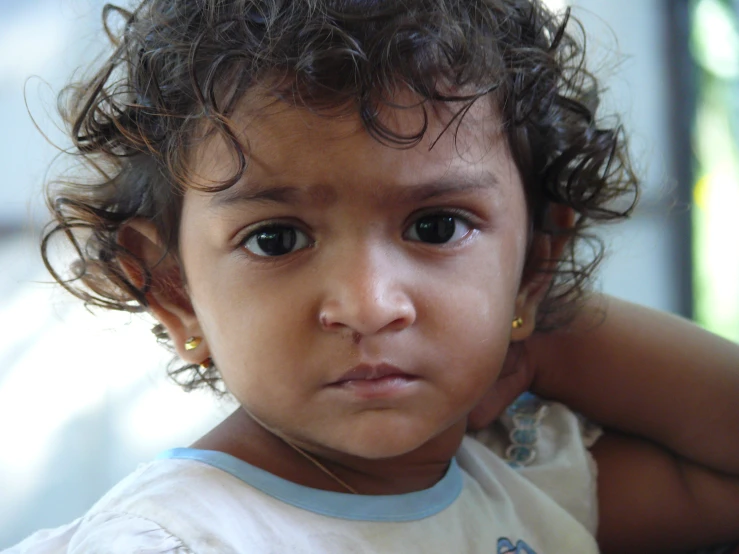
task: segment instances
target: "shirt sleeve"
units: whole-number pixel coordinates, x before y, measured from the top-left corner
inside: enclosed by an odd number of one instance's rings
[[[66,554],[70,539],[80,526],[81,518],[66,525],[51,529],[43,529],[34,533],[21,542],[1,552],[0,554]]]
[[[134,552],[138,554],[193,554],[191,550],[179,539],[154,522],[145,518],[123,513],[101,512],[77,520],[67,525],[54,529],[39,531],[1,554],[130,554]]]
[[[107,512],[99,512],[86,519],[70,542],[68,553],[73,554],[101,553],[110,554],[129,554],[133,552],[140,554],[193,554],[191,550],[178,538],[173,535],[156,523],[143,517],[123,513]]]

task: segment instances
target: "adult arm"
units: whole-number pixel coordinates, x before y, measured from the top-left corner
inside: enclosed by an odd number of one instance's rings
[[[588,301],[575,322],[566,330],[535,336],[528,347],[534,369],[532,389],[541,396],[558,400],[602,425],[649,439],[688,460],[731,475],[739,475],[739,345],[716,336],[681,318],[606,296],[594,295]]]
[[[606,427],[606,432],[592,450],[598,466],[598,496],[600,512],[598,539],[603,552],[684,552],[696,547],[739,539],[739,346],[706,332],[683,319],[609,297],[593,296],[570,329],[536,336],[526,346],[528,357],[526,365],[535,392],[542,396],[560,401]]]

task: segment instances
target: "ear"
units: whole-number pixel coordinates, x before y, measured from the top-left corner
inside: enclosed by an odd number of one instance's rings
[[[177,353],[184,361],[191,363],[201,363],[210,356],[209,350],[190,300],[180,265],[161,240],[153,223],[143,219],[135,219],[128,223],[119,231],[118,238],[119,244],[144,264],[150,275],[150,282],[145,295],[150,313],[165,327]],[[120,262],[123,271],[128,279],[138,288],[144,288],[146,278],[142,267],[127,257],[121,257]],[[202,339],[199,345],[191,350],[185,350],[185,342],[192,337],[198,337]]]
[[[521,318],[522,323],[519,327],[512,329],[511,340],[516,341],[526,340],[535,330],[538,308],[549,289],[556,267],[571,236],[566,231],[573,228],[575,215],[570,207],[559,204],[551,204],[548,209],[546,226],[550,233],[536,233],[529,254],[529,258],[535,264],[525,274],[516,299],[516,318]]]

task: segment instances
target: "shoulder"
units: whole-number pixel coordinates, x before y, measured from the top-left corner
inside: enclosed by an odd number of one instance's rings
[[[166,514],[172,510],[192,515],[192,509],[211,502],[213,496],[230,490],[242,483],[227,473],[209,465],[186,459],[174,459],[164,458],[143,464],[134,472],[118,483],[93,506],[89,513],[114,512],[136,514],[156,520],[160,514]]]
[[[82,517],[70,524],[56,529],[39,531],[3,554],[41,554],[63,552],[73,554],[94,552],[119,553],[141,552],[147,554],[169,553],[178,554],[213,551],[230,552],[228,548],[218,549],[219,530],[212,527],[223,518],[217,517],[222,505],[238,486],[238,481],[226,473],[211,467],[186,460],[173,460],[165,459],[144,464],[112,488]],[[212,549],[201,550],[204,540]]]
[[[123,513],[100,512],[88,515],[62,527],[39,531],[2,554],[54,554],[58,553],[79,554],[97,552],[105,552],[109,554],[129,554],[133,552],[145,554],[193,554],[191,550],[177,537],[170,533],[157,523],[142,517]]]
[[[123,514],[153,522],[181,541],[194,552],[233,552],[232,544],[240,542],[234,536],[234,527],[243,529],[236,520],[246,518],[265,504],[260,492],[224,470],[192,459],[168,458],[156,460],[145,465],[129,478],[121,482],[98,502],[87,515]]]

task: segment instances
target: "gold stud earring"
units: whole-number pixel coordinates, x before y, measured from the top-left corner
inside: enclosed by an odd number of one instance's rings
[[[190,337],[185,341],[184,346],[185,350],[187,351],[191,351],[196,349],[200,345],[202,341],[202,337]]]
[[[524,321],[522,317],[517,317],[513,320],[512,324],[512,328],[514,329],[518,329],[522,327],[524,323]]]

